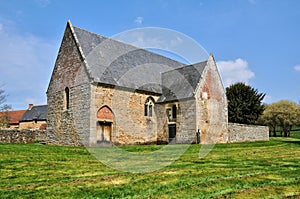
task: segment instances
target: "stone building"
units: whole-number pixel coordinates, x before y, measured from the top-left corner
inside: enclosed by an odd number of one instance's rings
[[[29,104],[29,107],[20,119],[19,122],[19,129],[37,129],[44,130],[46,129],[47,121],[47,105],[37,105]]]
[[[227,100],[214,58],[211,54],[206,61],[189,65],[187,65],[155,53],[90,32],[74,26],[68,21],[47,91],[48,108],[47,121],[48,142],[55,144],[72,145],[96,145],[106,143],[123,144],[174,143],[194,143],[198,141],[205,143],[217,142],[222,143],[228,142]]]
[[[0,120],[4,118],[5,121],[6,119],[8,124],[7,124],[9,128],[14,129],[20,128],[19,127],[19,121],[22,117],[26,111],[27,110],[16,110],[14,111],[0,112]]]

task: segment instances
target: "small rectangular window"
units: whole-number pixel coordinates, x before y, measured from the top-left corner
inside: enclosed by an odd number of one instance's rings
[[[148,105],[146,103],[144,106],[144,116],[147,116],[148,114]]]
[[[177,113],[177,109],[176,105],[173,105],[172,108],[172,118],[175,119],[176,119]]]
[[[67,86],[65,89],[65,94],[64,99],[65,97],[64,102],[65,100],[64,104],[65,102],[65,109],[69,109],[69,104],[70,96],[69,89]]]

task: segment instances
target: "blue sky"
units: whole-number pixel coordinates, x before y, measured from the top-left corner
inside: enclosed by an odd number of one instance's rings
[[[225,87],[240,80],[266,94],[265,102],[269,103],[284,99],[300,102],[300,1],[294,0],[279,1],[273,0],[228,0],[224,1],[214,0],[157,0],[145,1],[123,0],[114,1],[44,0],[0,0],[0,84],[9,96],[7,98],[7,103],[12,105],[14,109],[26,109],[28,103],[41,104],[46,104],[46,91],[66,24],[68,19],[76,26],[106,36],[112,36],[121,32],[135,28],[158,27],[174,30],[189,36],[204,47],[208,53],[213,53],[223,79]]]

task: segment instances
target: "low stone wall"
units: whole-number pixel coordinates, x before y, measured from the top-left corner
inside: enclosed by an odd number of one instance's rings
[[[244,142],[263,141],[269,141],[269,128],[266,126],[247,125],[234,123],[228,123],[228,130],[229,134],[228,141],[229,143],[240,142]]]
[[[269,128],[265,126],[245,125],[244,124],[228,123],[228,130],[229,134],[228,141],[229,143],[240,142],[265,141],[269,141]],[[47,132],[44,130],[29,130],[9,129],[0,129],[0,143],[31,143],[35,142],[39,140],[48,142],[47,136]]]
[[[31,143],[35,142],[39,140],[42,141],[46,141],[46,131],[44,130],[28,130],[10,129],[0,129],[0,143]]]

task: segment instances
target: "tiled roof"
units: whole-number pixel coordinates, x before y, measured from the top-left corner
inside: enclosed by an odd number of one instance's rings
[[[164,102],[168,102],[170,101],[186,99],[194,96],[194,92],[196,89],[197,85],[200,80],[202,74],[207,64],[207,60],[193,65],[186,66],[174,70],[168,71],[162,74],[162,80],[163,92],[157,102],[159,103]]]
[[[196,87],[200,80],[203,71],[208,61],[205,61],[191,65],[186,65],[182,63],[152,52],[93,33],[73,26],[68,22],[74,35],[74,37],[84,59],[86,64],[86,68],[91,78],[94,82],[120,87],[151,92],[161,95],[157,102],[160,103],[189,98],[193,97]]]
[[[7,115],[9,119],[9,123],[12,124],[18,124],[20,119],[21,119],[24,114],[27,111],[25,110],[16,110],[16,111],[0,112],[0,116],[5,115]]]
[[[30,110],[28,109],[20,120],[20,122],[37,120],[38,121],[45,121],[47,118],[47,105],[39,105],[37,106],[33,106]]]
[[[184,66],[185,64],[179,62],[155,53],[127,44],[87,31],[76,27],[72,26],[79,46],[82,50],[83,55],[86,60],[88,70],[92,79],[96,82],[138,90],[142,90],[162,94],[161,83],[161,73]]]

